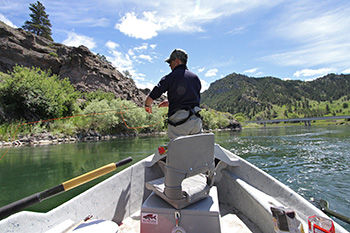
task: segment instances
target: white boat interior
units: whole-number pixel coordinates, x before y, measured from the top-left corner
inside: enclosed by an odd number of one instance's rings
[[[150,232],[196,232],[205,233],[236,232],[271,233],[276,232],[275,223],[270,207],[285,207],[293,210],[300,224],[298,228],[299,232],[308,232],[308,218],[315,215],[330,219],[324,213],[284,184],[250,163],[215,143],[213,133],[181,137],[169,143],[166,154],[162,155],[158,152],[127,168],[56,208],[46,213],[39,213],[24,211],[12,215],[0,222],[1,232],[86,232],[80,223],[88,216],[93,215],[92,219],[84,223],[87,228],[100,227],[101,232],[145,233]],[[349,232],[334,222],[335,232],[340,233]],[[80,229],[71,229],[80,224]],[[282,231],[286,232],[297,232],[297,231]]]

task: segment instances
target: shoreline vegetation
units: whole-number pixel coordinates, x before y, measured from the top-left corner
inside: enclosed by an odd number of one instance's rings
[[[18,139],[14,141],[10,141],[6,142],[4,141],[0,142],[0,147],[7,147],[16,146],[14,147],[23,146],[32,146],[51,145],[68,143],[87,142],[110,140],[135,137],[145,137],[161,135],[166,135],[166,132],[153,132],[149,133],[131,134],[106,135],[101,135],[96,132],[92,132],[91,135],[80,138],[77,136],[68,136],[60,137],[54,136],[49,133],[44,133]],[[203,132],[224,131],[240,131],[240,128],[233,129],[225,128],[227,129],[205,130]]]
[[[144,108],[129,100],[117,99],[114,93],[102,91],[83,92],[77,91],[67,78],[62,79],[56,75],[52,75],[50,71],[44,71],[39,68],[28,68],[16,65],[8,74],[0,73],[0,138],[1,146],[17,145],[31,145],[53,143],[72,142],[76,141],[115,138],[140,135],[157,134],[167,131],[167,123],[165,117],[167,113],[167,108],[155,108],[152,114],[147,113]],[[240,124],[232,114],[216,111],[212,109],[203,108],[201,112],[203,119],[203,128],[207,130],[211,129],[240,128]]]
[[[75,136],[65,135],[61,137],[54,136],[50,133],[42,133],[24,137],[18,139],[14,141],[0,141],[0,148],[5,148],[13,146],[15,147],[22,146],[37,146],[52,145],[68,143],[87,142],[91,142],[120,139],[135,137],[147,137],[161,135],[166,135],[166,132],[162,131],[163,132],[135,133],[130,133],[111,135],[102,135],[94,131],[90,131],[88,136],[80,137],[77,135]],[[303,126],[307,127],[318,126],[349,126],[350,122],[345,120],[321,120],[312,122],[312,126],[305,126],[303,122],[295,123],[288,123],[268,124],[266,128],[273,127],[296,127]],[[248,124],[243,124],[241,128],[231,128],[208,130],[210,129],[204,130],[204,132],[237,131],[242,130],[246,128],[264,128],[263,124],[250,123]]]

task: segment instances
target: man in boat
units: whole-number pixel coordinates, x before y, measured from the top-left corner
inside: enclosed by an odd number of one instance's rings
[[[172,71],[168,75],[164,76],[148,95],[145,101],[145,111],[152,114],[152,104],[154,100],[160,97],[163,93],[167,92],[168,99],[160,103],[157,107],[169,107],[168,116],[168,136],[170,140],[180,136],[202,133],[202,121],[199,113],[201,82],[197,75],[187,69],[187,65],[188,55],[183,49],[175,49],[171,54],[169,58],[165,60],[169,65]]]

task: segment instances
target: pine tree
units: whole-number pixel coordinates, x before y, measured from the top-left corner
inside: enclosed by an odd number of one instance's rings
[[[30,5],[29,9],[33,12],[32,13],[31,15],[30,13],[31,21],[26,21],[22,28],[26,30],[30,31],[37,35],[42,36],[52,41],[53,41],[52,37],[51,26],[52,26],[49,19],[49,15],[45,12],[45,8],[41,2],[37,1],[37,3],[30,4]]]

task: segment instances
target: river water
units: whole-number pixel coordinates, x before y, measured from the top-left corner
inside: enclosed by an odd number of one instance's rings
[[[252,163],[290,187],[305,198],[325,199],[330,203],[330,209],[350,217],[350,181],[350,126],[330,126],[326,127],[314,126],[309,127],[297,126],[295,127],[272,127],[253,129],[245,129],[240,132],[216,132],[216,142],[222,146]],[[11,148],[0,162],[0,207],[22,198],[55,186],[63,182],[112,162],[116,162],[129,156],[133,157],[133,163],[138,161],[153,153],[157,146],[165,144],[169,141],[166,136],[157,136],[153,137],[145,137],[129,138],[106,141],[41,146],[37,147],[23,147]],[[110,174],[28,208],[28,210],[39,211],[47,211],[115,173]],[[350,231],[349,225],[336,220],[336,221]],[[0,157],[6,152],[7,148],[0,148]],[[117,172],[128,166],[121,167]]]

